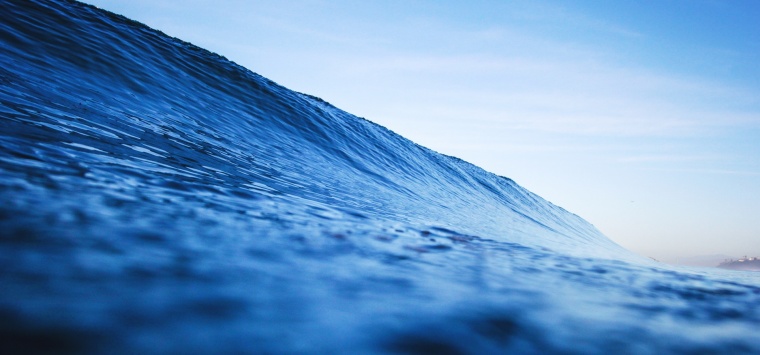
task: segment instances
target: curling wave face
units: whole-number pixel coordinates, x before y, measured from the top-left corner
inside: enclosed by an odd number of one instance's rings
[[[316,97],[291,91],[226,59],[125,18],[77,2],[8,0],[0,2],[0,202],[0,285],[0,338],[16,351],[98,352],[117,349],[127,352],[429,352],[474,353],[513,351],[532,352],[607,352],[760,351],[758,338],[760,287],[755,274],[672,269],[638,257],[619,247],[582,219],[546,201],[507,178],[497,176],[461,160],[431,151],[371,122],[345,112]]]

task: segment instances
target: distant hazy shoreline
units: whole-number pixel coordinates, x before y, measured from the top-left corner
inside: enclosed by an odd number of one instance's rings
[[[722,263],[718,265],[719,268],[748,271],[760,271],[760,259],[756,257],[746,258],[747,257],[737,260],[729,260]]]

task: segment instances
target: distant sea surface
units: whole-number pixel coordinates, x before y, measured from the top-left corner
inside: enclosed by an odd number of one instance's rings
[[[585,220],[548,202],[510,180],[420,146],[376,124],[343,111],[318,98],[292,91],[219,56],[130,20],[80,3],[65,1],[2,0],[0,10],[0,353],[378,353],[497,354],[514,353],[760,353],[760,280],[757,273],[670,267],[635,255],[616,245]]]

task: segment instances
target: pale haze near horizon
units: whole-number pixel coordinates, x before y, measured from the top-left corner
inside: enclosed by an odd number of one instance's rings
[[[433,150],[464,159],[498,175],[505,176],[554,203],[588,220],[614,241],[638,254],[671,262],[686,257],[711,254],[760,256],[760,65],[760,1],[467,1],[227,1],[87,0],[91,4],[122,15],[219,54],[290,89],[317,96],[352,114],[371,120]]]

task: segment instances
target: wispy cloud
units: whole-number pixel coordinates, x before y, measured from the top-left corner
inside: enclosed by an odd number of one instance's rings
[[[673,172],[714,175],[724,175],[747,176],[760,176],[760,171],[746,170],[720,169],[692,169],[670,168],[650,168],[646,170],[652,171]]]
[[[377,80],[379,76],[409,101],[408,107],[400,107],[397,116],[404,117],[412,112],[418,120],[430,115],[442,119],[468,119],[474,124],[478,122],[506,125],[515,129],[527,129],[589,134],[655,135],[704,133],[721,127],[760,126],[760,111],[752,110],[760,96],[744,89],[730,87],[694,78],[686,78],[634,68],[619,68],[607,63],[566,62],[535,58],[486,55],[431,55],[395,54],[365,58],[351,58],[347,61],[333,62],[334,70],[368,81]],[[416,83],[434,83],[434,85],[420,85]]]
[[[695,155],[683,154],[659,154],[657,155],[647,155],[627,156],[619,158],[618,161],[622,163],[663,163],[686,162],[710,162],[719,161],[726,158],[726,155],[712,154]]]
[[[637,38],[645,36],[640,32],[619,24],[598,18],[592,17],[586,14],[574,10],[566,6],[545,2],[530,1],[521,3],[521,5],[514,8],[513,14],[519,17],[533,21],[548,23],[560,23],[566,26],[580,28],[595,31],[599,31],[621,36]]]

